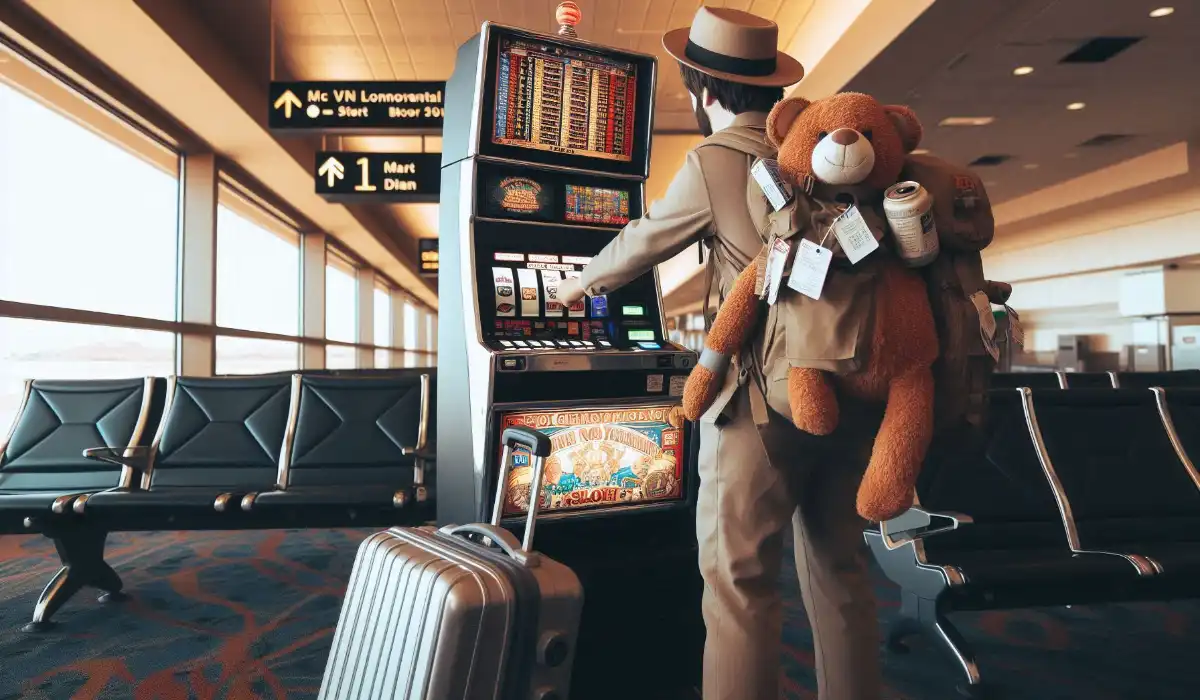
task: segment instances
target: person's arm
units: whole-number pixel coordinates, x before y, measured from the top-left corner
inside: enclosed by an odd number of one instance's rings
[[[637,278],[655,266],[673,257],[691,244],[712,233],[712,216],[707,189],[697,154],[691,150],[663,197],[652,204],[650,213],[628,224],[583,270],[579,281],[583,291],[592,296],[607,294]]]

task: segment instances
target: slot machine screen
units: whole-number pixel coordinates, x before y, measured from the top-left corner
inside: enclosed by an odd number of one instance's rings
[[[628,190],[566,184],[564,196],[565,204],[564,219],[570,223],[576,223],[610,225],[624,225],[630,221],[630,199]]]
[[[493,31],[485,73],[479,148],[482,155],[592,170],[645,176],[655,64],[653,57],[582,47],[502,28]]]
[[[671,405],[648,405],[616,408],[514,411],[500,414],[500,430],[513,426],[533,427],[551,439],[551,455],[546,459],[542,498],[542,512],[597,509],[684,499],[682,456],[684,452],[684,429],[672,426],[669,420]],[[513,454],[513,467],[506,496],[505,515],[517,515],[527,511],[533,475],[529,452],[518,447]]]

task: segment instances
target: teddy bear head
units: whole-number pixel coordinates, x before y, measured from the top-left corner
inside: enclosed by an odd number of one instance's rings
[[[767,136],[778,149],[777,158],[782,174],[795,184],[804,184],[810,177],[818,182],[834,186],[862,185],[881,191],[898,181],[907,154],[917,147],[922,136],[922,126],[910,108],[899,105],[883,105],[869,95],[846,92],[811,102],[799,97],[788,98],[775,105],[767,119]]]

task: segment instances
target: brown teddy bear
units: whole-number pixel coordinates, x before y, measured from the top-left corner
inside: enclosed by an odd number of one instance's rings
[[[878,242],[886,229],[881,212],[883,190],[898,181],[908,153],[916,147],[922,135],[921,124],[907,107],[881,104],[864,94],[843,93],[813,102],[794,97],[778,103],[767,118],[767,135],[778,150],[779,175],[794,185],[795,197],[789,219],[763,235],[772,238],[787,230],[831,250],[835,257],[818,300],[791,291],[781,290],[773,312],[787,339],[786,357],[774,367],[763,363],[768,382],[786,366],[787,398],[794,425],[814,435],[828,435],[838,427],[838,403],[833,381],[846,395],[873,402],[886,402],[885,412],[857,498],[858,513],[876,522],[897,516],[912,505],[913,488],[932,436],[934,388],[931,366],[938,356],[938,338],[923,276],[902,263],[885,244],[851,266],[828,231],[834,213],[853,203]],[[717,396],[727,363],[749,339],[756,325],[767,249],[738,278],[711,327],[700,362],[687,379],[682,411],[689,420],[697,420]],[[838,352],[810,351],[834,335],[845,336]],[[795,237],[790,252],[800,247]]]

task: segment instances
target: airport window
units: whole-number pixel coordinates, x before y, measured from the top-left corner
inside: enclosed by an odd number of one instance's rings
[[[409,350],[420,350],[418,340],[418,311],[413,303],[405,300],[403,310],[403,337],[404,347]],[[422,365],[420,355],[414,352],[404,352],[404,367],[413,367]]]
[[[215,373],[219,375],[232,374],[256,374],[294,370],[299,368],[299,343],[287,341],[223,336],[217,336],[215,343],[216,364]]]
[[[374,318],[373,337],[374,345],[382,347],[392,347],[393,343],[391,331],[392,319],[391,296],[390,290],[385,287],[377,285],[374,290],[373,299],[373,314]]]
[[[296,336],[299,330],[300,289],[300,234],[223,185],[220,190],[217,218],[217,297],[216,318],[217,326]]]
[[[357,341],[357,310],[356,271],[354,266],[349,260],[333,249],[326,249],[326,339],[352,343]]]
[[[0,65],[0,226],[0,299],[29,303],[166,320],[175,320],[179,181],[179,156],[149,139],[54,80],[15,60]],[[69,203],[64,203],[63,167],[67,162],[75,172],[88,173],[85,186],[69,186]]]
[[[174,369],[175,336],[170,332],[0,317],[0,379],[0,435],[5,435],[18,410],[25,379],[111,379],[170,375]]]
[[[357,364],[356,361],[357,350],[353,347],[332,344],[326,346],[326,369],[355,369]]]
[[[391,368],[392,360],[392,351],[387,349],[377,348],[374,352],[374,365],[376,369],[387,369]]]

